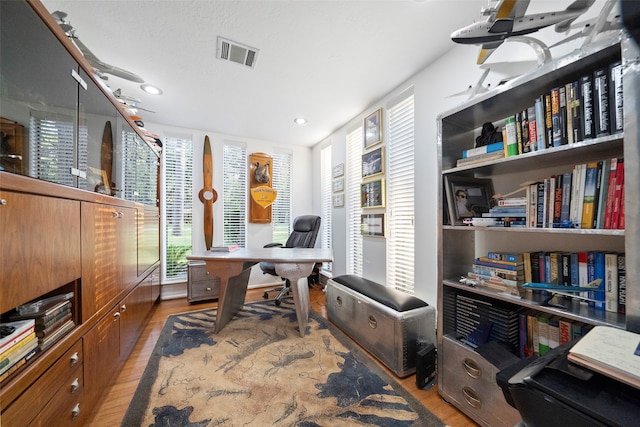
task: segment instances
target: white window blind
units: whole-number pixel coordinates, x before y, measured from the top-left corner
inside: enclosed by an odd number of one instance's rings
[[[332,194],[332,147],[329,145],[321,150],[321,224],[320,247],[325,248],[332,248]],[[322,268],[328,272],[332,272],[332,263],[324,263]],[[338,179],[344,179],[343,177]]]
[[[272,184],[277,193],[276,201],[272,205],[272,242],[277,243],[285,244],[291,230],[291,221],[292,204],[291,197],[292,175],[292,157],[290,153],[276,153],[272,155],[273,163],[273,169]]]
[[[346,179],[345,187],[346,191],[347,227],[347,274],[363,276],[363,256],[361,228],[361,214],[362,212],[360,200],[360,183],[362,179],[362,158],[363,136],[362,127],[359,128],[347,134],[347,152]]]
[[[413,294],[414,290],[414,173],[415,166],[414,143],[414,97],[412,93],[402,100],[388,108],[389,120],[389,140],[388,144],[387,201],[388,205],[387,214],[387,282],[394,285],[397,289]]]
[[[224,223],[223,228],[223,245],[236,244],[242,247],[246,247],[247,180],[247,156],[246,147],[225,143],[223,149],[223,219]]]
[[[75,167],[74,136],[74,119],[70,117],[57,116],[42,112],[32,111],[30,119],[29,144],[29,159],[33,159],[29,164],[29,176],[47,181],[70,186],[75,186],[74,180],[70,170]]]
[[[181,281],[186,281],[188,263],[186,256],[191,253],[192,239],[192,198],[193,146],[191,140],[170,137],[163,140],[163,155],[164,171],[163,175],[164,223],[164,240],[162,244],[165,256],[165,262],[163,262],[163,283]],[[135,149],[135,138],[132,139],[131,149]]]

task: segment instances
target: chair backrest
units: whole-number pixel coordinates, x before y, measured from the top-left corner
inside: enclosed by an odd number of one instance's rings
[[[320,226],[321,220],[320,216],[310,215],[303,215],[295,218],[293,222],[293,229],[284,247],[291,248],[299,247],[300,248],[310,248],[314,247]]]

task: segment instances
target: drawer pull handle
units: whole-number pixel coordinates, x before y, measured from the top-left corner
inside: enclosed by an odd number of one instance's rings
[[[463,387],[462,390],[465,399],[467,403],[468,404],[472,407],[478,409],[481,407],[481,402],[477,394],[474,390],[469,387]]]
[[[464,359],[463,364],[464,369],[467,374],[471,377],[475,379],[477,379],[481,377],[481,370],[478,366],[473,360],[469,359]]]
[[[211,287],[207,287],[206,290],[208,292],[209,292],[213,289]]]
[[[124,304],[122,304],[121,308],[121,312],[125,312],[127,309],[126,305]]]
[[[343,297],[339,296],[336,298],[337,304],[338,306],[342,306],[342,298]]]
[[[117,312],[113,314],[114,319],[113,320],[113,321],[117,321],[119,318],[121,314],[119,313],[121,312]]]
[[[369,325],[372,329],[376,329],[377,327],[377,321],[373,315],[371,315],[368,317]]]
[[[79,404],[76,404],[74,408],[73,407],[71,414],[72,412],[72,419],[76,419],[79,416],[80,412],[80,408]]]
[[[70,358],[70,367],[72,367],[76,364],[77,364],[79,360],[79,356],[77,352],[75,352]]]
[[[79,381],[77,377],[71,384],[70,388],[72,395],[77,389],[78,391],[79,385]]]

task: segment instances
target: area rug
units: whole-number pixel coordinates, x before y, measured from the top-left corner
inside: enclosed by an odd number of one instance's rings
[[[293,305],[285,301],[278,307],[269,301],[247,304],[218,334],[214,336],[215,309],[207,309],[169,316],[122,423],[123,426],[294,426],[303,427],[326,426],[378,426],[383,427],[428,426],[443,426],[443,422],[430,412],[331,323],[312,311],[305,337],[300,337]]]

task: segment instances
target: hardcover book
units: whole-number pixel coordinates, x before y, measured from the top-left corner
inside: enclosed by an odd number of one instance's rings
[[[594,138],[595,134],[594,126],[593,87],[591,75],[585,75],[580,78],[580,92],[581,114],[582,117],[581,122],[581,131],[583,139],[589,139]]]
[[[595,127],[595,136],[601,136],[608,135],[610,131],[609,91],[608,72],[608,68],[601,68],[595,71],[594,70],[593,89],[593,98],[594,106],[593,111]]]
[[[605,253],[605,310],[611,312],[618,312],[618,255],[615,253]]]
[[[570,112],[569,116],[571,117],[571,125],[572,139],[574,143],[582,141],[583,137],[581,124],[582,118],[581,100],[580,91],[580,85],[578,81],[570,82],[571,87],[569,97],[571,102],[569,106]]]
[[[597,178],[598,162],[591,162],[587,164],[585,175],[585,182],[582,214],[581,227],[583,229],[591,229],[593,225],[594,214],[595,210],[595,202]]]
[[[623,68],[621,61],[616,61],[609,67],[609,77],[610,87],[609,91],[610,95],[610,108],[611,126],[610,124],[611,133],[615,133],[622,132],[624,128],[623,90],[622,77]]]

